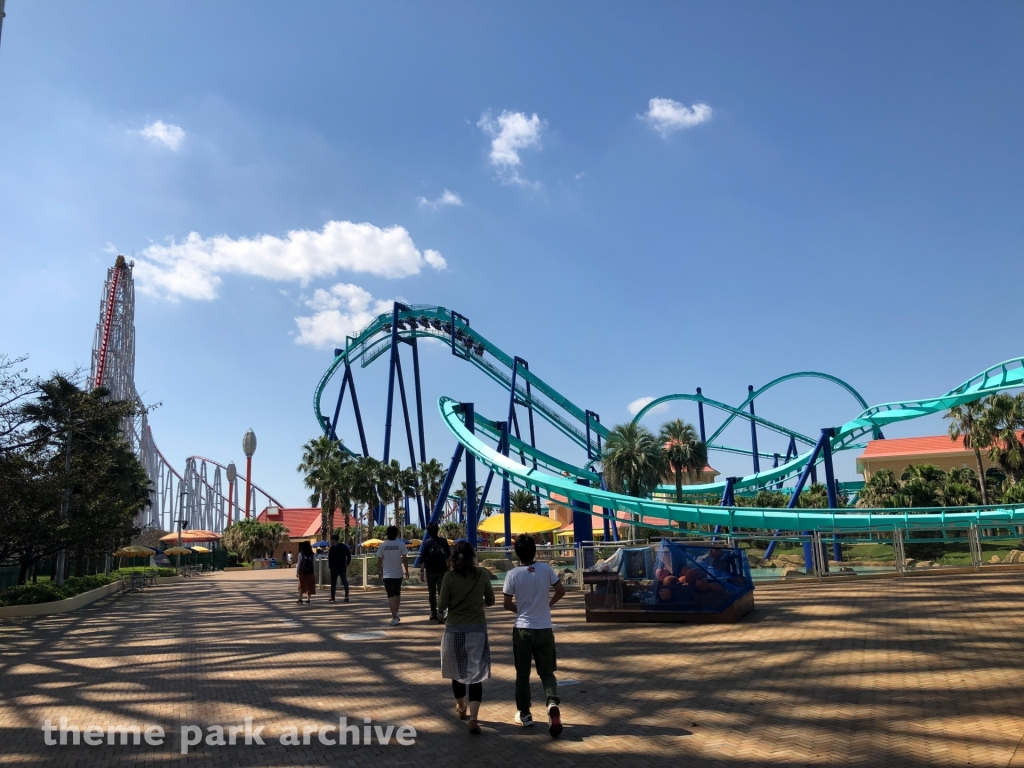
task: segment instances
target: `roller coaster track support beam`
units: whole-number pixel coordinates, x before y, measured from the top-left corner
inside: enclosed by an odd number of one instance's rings
[[[750,428],[751,430],[751,437],[753,464],[754,475],[760,472],[760,467],[758,446],[757,439],[756,422],[751,418]],[[749,404],[749,409],[751,416],[755,416],[754,400],[752,396],[754,387],[748,384],[748,396],[751,398]]]
[[[508,437],[507,422],[502,422],[498,421],[493,423],[499,432],[499,440],[497,446],[497,451],[504,456],[508,456]],[[492,467],[489,472],[481,493],[481,503],[485,504],[488,497],[495,472]]]
[[[418,435],[419,439],[420,459],[420,463],[426,463],[425,438],[420,371],[419,367],[418,352],[418,345],[415,337],[411,340],[412,350],[415,398],[416,400]]]
[[[592,453],[591,438],[591,421],[598,424],[600,423],[600,416],[596,413],[587,409],[585,412],[586,441],[587,453],[587,460],[591,461],[595,459],[600,459],[602,453],[601,438],[600,433],[597,433],[597,452],[596,456]]]
[[[401,364],[400,356],[396,355],[396,368],[399,387],[400,397],[406,429],[411,466],[414,471],[414,484],[416,491],[416,496],[419,519],[422,520],[423,516],[423,504],[420,492],[418,475],[415,471],[417,464],[410,418]]]
[[[502,479],[501,502],[501,507],[504,518],[504,526],[505,546],[511,548],[512,544],[510,497],[510,481],[506,474]],[[509,422],[505,422],[502,426],[501,433],[501,454],[507,458],[509,451]],[[506,551],[506,559],[511,561],[512,557],[512,551],[510,549]]]
[[[786,508],[791,510],[797,506],[800,494],[813,470],[817,458],[823,447],[823,443],[827,441],[826,431],[822,429],[822,434],[815,446],[797,482]],[[770,559],[778,542],[773,538],[766,549],[764,555],[764,560]],[[805,566],[810,555],[810,545],[805,543]],[[776,530],[774,536],[778,536],[782,531]],[[793,447],[793,441],[791,437],[791,447]],[[790,452],[787,448],[787,457]]]
[[[476,460],[472,452],[467,452],[465,469],[466,485],[465,503],[466,537],[471,546],[475,549],[477,545],[477,535],[478,513],[476,494]],[[462,415],[466,429],[472,435],[475,431],[475,408],[473,403],[459,403],[459,409]]]
[[[836,430],[832,428],[821,430],[826,438],[823,443],[823,461],[825,469],[828,504],[830,509],[835,509],[838,505],[836,483],[834,473],[831,439],[835,437]],[[833,540],[833,558],[837,563],[842,561],[842,554],[841,545],[838,540]],[[827,571],[827,558],[821,558],[826,564]]]
[[[706,444],[707,441],[706,436],[705,422],[703,401],[699,398],[698,401],[698,407],[699,429],[701,442]],[[702,391],[700,387],[696,387],[696,392],[698,398],[702,397]]]
[[[590,504],[572,499],[573,515],[573,532],[576,547],[580,549],[582,567],[587,568],[594,565],[593,533],[593,518],[591,514],[592,509]],[[590,487],[589,481],[578,477],[577,484]]]
[[[610,513],[614,515],[613,511],[604,508],[603,511],[604,542],[615,541],[619,541],[617,526],[608,516]],[[602,490],[607,491],[607,488],[603,472],[599,473],[600,481],[600,486]]]
[[[355,386],[351,368],[346,359],[345,369],[330,431],[330,439],[337,440],[337,431],[342,403],[347,389],[351,391],[352,404],[360,440],[360,445],[363,457],[368,457],[369,453]],[[343,350],[335,349],[335,357],[345,354]]]
[[[532,448],[536,449],[533,405],[531,384],[528,378],[526,380],[526,390],[527,400],[525,404],[527,409],[530,444]],[[514,358],[514,368],[521,366],[525,370],[529,371],[529,365],[527,361],[518,356]],[[541,509],[541,498],[538,490],[535,494],[535,497],[538,514]],[[532,458],[533,469],[536,470],[538,466],[536,456]],[[512,387],[512,394],[514,399],[514,387]],[[513,419],[515,415],[513,408]]]

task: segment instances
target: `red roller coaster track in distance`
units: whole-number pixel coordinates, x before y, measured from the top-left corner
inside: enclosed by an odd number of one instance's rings
[[[93,388],[102,386],[105,370],[107,353],[115,304],[116,293],[120,283],[121,274],[126,265],[124,257],[119,255],[116,260],[113,278],[107,300],[103,329]]]

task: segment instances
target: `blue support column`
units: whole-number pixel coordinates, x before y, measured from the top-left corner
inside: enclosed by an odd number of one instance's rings
[[[605,513],[612,516],[612,520],[605,519],[606,531],[606,536],[605,541],[609,541],[607,533],[608,527],[610,524],[612,539],[617,542],[620,541],[620,538],[617,525],[618,521],[614,510],[604,509]],[[603,472],[599,474],[602,490],[606,491],[608,490]]]
[[[340,388],[329,436],[332,441],[337,440],[337,428],[340,415],[340,411],[348,383],[348,365],[346,360],[346,372],[342,378],[342,383]],[[335,358],[337,358],[343,351],[335,348]]]
[[[791,509],[795,508],[798,503],[799,497],[814,467],[814,463],[823,447],[823,442],[827,439],[823,433],[818,442],[815,446],[803,471],[800,476],[789,501],[786,508]],[[764,558],[766,560],[770,558],[776,546],[777,542],[773,539],[769,544],[765,551]],[[805,566],[812,561],[808,560],[811,549],[809,544],[805,544],[804,550],[805,558]],[[776,530],[775,536],[779,535],[780,531]]]
[[[466,495],[465,499],[466,521],[466,537],[469,543],[476,549],[477,543],[477,535],[478,513],[476,495],[476,461],[472,453],[467,451],[465,472],[466,478]],[[475,431],[475,416],[474,403],[462,403],[461,408],[466,428],[472,435]]]
[[[831,440],[835,435],[835,428],[822,429],[824,438],[823,447],[823,456],[826,478],[828,504],[830,509],[835,509],[837,505],[837,496],[831,445]],[[837,563],[842,561],[841,543],[836,539],[833,543],[833,558]],[[834,537],[838,540],[838,533]]]
[[[396,357],[397,364],[396,368],[403,414],[406,428],[411,467],[415,471],[417,465],[413,439],[413,434],[409,414],[408,406],[404,384],[404,377],[402,371],[400,357]],[[423,515],[423,505],[422,498],[419,491],[419,481],[418,474],[414,474],[415,482],[417,507],[420,519]]]
[[[460,442],[456,448],[443,481],[436,500],[429,520],[429,524],[437,524],[440,520],[458,468],[464,452],[464,447]]]
[[[505,547],[511,547],[513,543],[511,526],[510,493],[510,485],[507,475],[502,478],[501,507],[504,518]],[[509,425],[507,421],[502,425],[501,440],[501,455],[508,457],[509,443],[508,435]],[[511,560],[512,555],[511,550],[506,553],[506,559]]]
[[[753,465],[753,470],[755,474],[760,473],[759,453],[758,449],[756,425],[756,421],[751,418],[750,423],[752,447]],[[752,398],[749,403],[749,408],[751,416],[755,416],[754,402]],[[753,385],[748,385],[748,393],[753,393]]]
[[[573,529],[575,546],[580,548],[593,544],[593,518],[590,512],[591,508],[590,504],[573,499],[571,503],[573,511]],[[593,546],[582,550],[583,556],[583,567],[587,568],[594,564],[594,553]],[[589,481],[578,477],[577,484],[589,487]]]
[[[530,444],[532,448],[536,448],[533,411],[532,402],[532,392],[529,377],[526,377],[526,392],[527,400],[526,405],[528,413],[528,421]],[[522,366],[524,370],[529,371],[529,363],[522,358],[516,357],[515,361]],[[539,490],[536,490],[535,495],[538,513],[541,511],[541,500]],[[536,470],[538,466],[535,456],[532,460],[533,469]]]
[[[346,376],[349,382],[349,388],[351,392],[353,407],[360,439],[362,454],[364,458],[369,456],[368,448],[355,386],[350,368],[346,362]]]
[[[426,461],[425,440],[421,386],[418,356],[418,347],[416,338],[411,339],[412,349],[415,397],[417,414],[418,435],[419,439],[420,459],[421,463]]]
[[[704,412],[703,399],[698,399],[698,413],[700,438],[702,443],[706,443],[706,436]],[[696,387],[696,394],[699,396],[703,395],[700,387]]]

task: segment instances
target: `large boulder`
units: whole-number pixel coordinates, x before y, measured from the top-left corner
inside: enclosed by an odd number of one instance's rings
[[[1014,549],[1009,552],[1002,560],[1003,563],[1024,563],[1024,551],[1018,549]]]

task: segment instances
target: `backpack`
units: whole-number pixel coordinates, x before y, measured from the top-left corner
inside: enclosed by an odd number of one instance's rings
[[[302,561],[299,569],[300,573],[305,574],[314,574],[314,567],[313,560],[307,556],[300,556]]]
[[[432,540],[428,546],[425,559],[425,564],[428,570],[432,572],[442,572],[447,570],[447,557],[442,546],[436,540]]]

